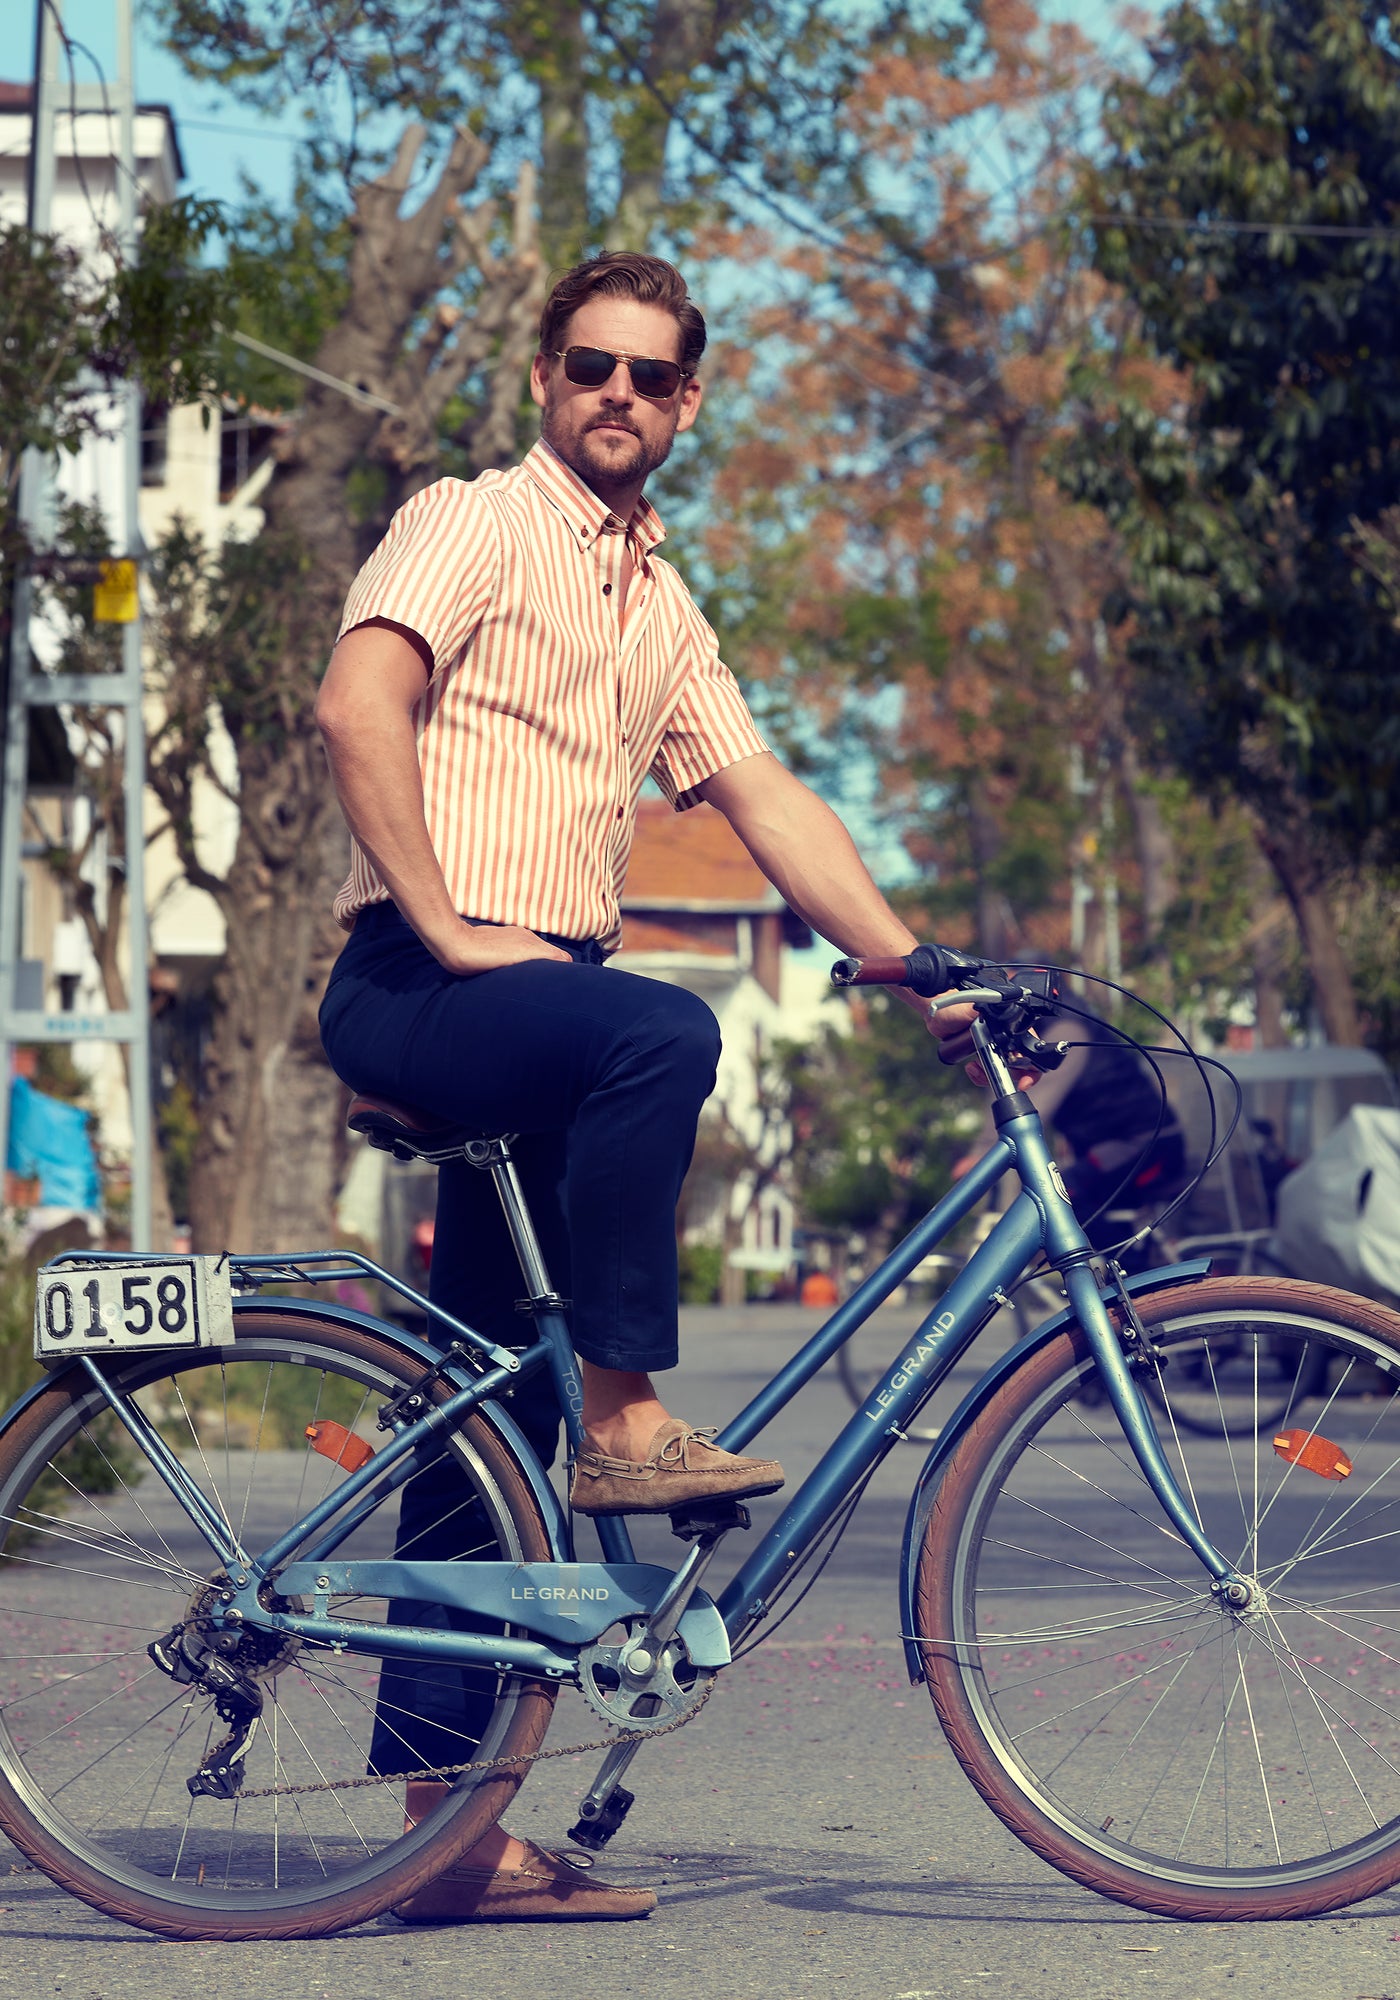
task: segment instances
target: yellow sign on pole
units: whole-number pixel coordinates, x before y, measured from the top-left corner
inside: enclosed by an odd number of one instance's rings
[[[137,565],[133,560],[103,561],[99,566],[101,577],[94,590],[94,618],[96,622],[127,623],[136,621],[139,611]]]

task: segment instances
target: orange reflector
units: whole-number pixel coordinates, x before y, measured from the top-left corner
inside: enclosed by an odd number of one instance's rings
[[[1353,1469],[1353,1462],[1339,1447],[1325,1438],[1305,1430],[1295,1429],[1276,1435],[1273,1441],[1275,1452],[1287,1461],[1299,1465],[1323,1478],[1340,1481],[1348,1477]]]
[[[374,1446],[357,1437],[344,1426],[332,1420],[321,1420],[306,1427],[305,1434],[313,1449],[351,1472],[356,1471],[374,1455]]]

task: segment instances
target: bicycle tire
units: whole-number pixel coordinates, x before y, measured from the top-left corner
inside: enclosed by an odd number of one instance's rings
[[[1108,1897],[1163,1916],[1224,1921],[1311,1916],[1354,1903],[1400,1881],[1400,1713],[1393,1636],[1400,1618],[1400,1572],[1390,1556],[1400,1527],[1400,1314],[1328,1288],[1284,1280],[1234,1278],[1175,1287],[1138,1302],[1152,1338],[1167,1349],[1227,1326],[1248,1339],[1322,1343],[1334,1375],[1308,1429],[1354,1462],[1351,1478],[1323,1478],[1276,1452],[1268,1424],[1249,1443],[1162,1426],[1162,1446],[1214,1542],[1263,1588],[1242,1618],[1222,1608],[1198,1562],[1168,1527],[1109,1408],[1084,1408],[1077,1392],[1094,1363],[1079,1328],[1056,1335],[996,1393],[952,1453],[927,1521],[915,1582],[920,1654],[939,1719],[955,1754],[985,1802],[1024,1843],[1065,1874]]]
[[[229,1940],[321,1936],[364,1922],[412,1894],[471,1847],[499,1817],[547,1732],[556,1687],[516,1676],[463,1668],[460,1688],[475,1685],[488,1721],[481,1737],[463,1735],[457,1757],[521,1758],[490,1774],[463,1774],[419,1827],[405,1831],[401,1782],[232,1801],[189,1797],[185,1782],[222,1731],[209,1696],[163,1675],[144,1650],[219,1580],[216,1559],[157,1477],[137,1478],[137,1454],[84,1372],[66,1371],[0,1433],[0,1525],[5,1529],[6,1587],[0,1593],[0,1749],[0,1827],[30,1860],[68,1890],[113,1917],[169,1938]],[[108,1367],[108,1378],[134,1394],[225,1517],[264,1547],[348,1474],[305,1442],[305,1422],[333,1418],[371,1445],[379,1403],[420,1374],[416,1362],[373,1333],[256,1303],[238,1308],[232,1347],[153,1353]],[[243,1791],[365,1776],[377,1700],[399,1770],[422,1763],[399,1726],[405,1714],[379,1686],[380,1660],[294,1641],[273,1650],[250,1634],[247,1667],[265,1691],[265,1713],[247,1751]],[[549,1534],[515,1457],[486,1419],[473,1411],[448,1443],[463,1483],[458,1521],[438,1530],[477,1559],[549,1559]],[[390,1553],[396,1495],[336,1550],[339,1558]],[[332,1616],[350,1621],[381,1616],[373,1605],[331,1597]]]

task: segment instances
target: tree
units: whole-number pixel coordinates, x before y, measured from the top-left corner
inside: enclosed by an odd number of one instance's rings
[[[1054,456],[1080,421],[1074,358],[1093,346],[1101,369],[1128,364],[1156,379],[1161,366],[1113,345],[1116,304],[1061,225],[1077,181],[1095,54],[1073,29],[1043,27],[1029,6],[980,9],[974,26],[920,50],[879,49],[848,105],[864,165],[848,228],[838,242],[769,249],[786,276],[787,298],[754,314],[754,345],[768,337],[788,357],[777,380],[755,368],[730,391],[749,419],[715,484],[722,516],[710,537],[716,618],[739,637],[735,655],[764,677],[767,710],[791,751],[828,775],[841,766],[877,771],[880,810],[927,876],[921,894],[927,915],[994,956],[1027,949],[1112,964],[1116,889],[1142,955],[1160,951],[1176,884],[1160,789],[1142,769],[1122,699],[1122,646],[1104,628],[1099,607],[1117,572],[1115,539],[1100,515],[1067,499],[1054,477]],[[986,171],[988,156],[1005,166],[1001,186]]]
[[[1180,4],[1163,19],[1146,80],[1121,79],[1107,101],[1108,155],[1087,184],[1097,268],[1132,300],[1149,340],[1181,376],[1180,392],[1165,408],[1123,381],[1096,394],[1068,474],[1074,494],[1099,506],[1122,538],[1131,573],[1110,609],[1138,675],[1135,717],[1158,751],[1207,796],[1244,798],[1304,940],[1317,1008],[1333,1041],[1357,1042],[1362,1028],[1332,906],[1335,882],[1361,862],[1394,863],[1400,798],[1400,723],[1394,699],[1395,633],[1381,592],[1358,558],[1357,525],[1379,529],[1400,497],[1400,361],[1393,335],[1400,304],[1400,72],[1386,12],[1365,0],[1293,0],[1260,8],[1225,0],[1212,10]]]

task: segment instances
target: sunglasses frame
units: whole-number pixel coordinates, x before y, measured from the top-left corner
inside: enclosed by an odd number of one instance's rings
[[[554,356],[564,361],[566,378],[575,386],[598,389],[610,379],[619,363],[626,364],[634,392],[652,401],[666,402],[672,399],[685,381],[692,378],[695,371],[684,367],[678,362],[668,362],[662,357],[642,356],[610,351],[582,344],[574,344],[564,350],[554,350]],[[598,383],[581,383],[568,373],[569,356],[574,354],[596,354],[605,356],[613,363],[607,374]],[[677,380],[671,389],[663,394],[645,390],[637,381],[632,367],[637,363],[676,368]]]

